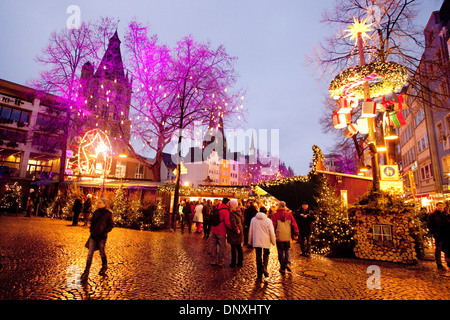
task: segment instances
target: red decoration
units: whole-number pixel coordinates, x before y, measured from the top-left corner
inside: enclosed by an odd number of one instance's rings
[[[351,124],[350,123],[346,129],[345,129],[344,133],[343,133],[346,138],[350,138],[356,134],[357,134],[358,130],[358,128],[356,124],[352,123]]]
[[[341,129],[346,127],[347,123],[347,119],[346,114],[339,114],[337,111],[333,113],[332,118],[333,126],[337,129]]]
[[[404,93],[399,94],[401,95],[395,95],[395,97],[394,110],[397,111],[405,109],[409,108],[408,107],[405,102],[404,99]]]

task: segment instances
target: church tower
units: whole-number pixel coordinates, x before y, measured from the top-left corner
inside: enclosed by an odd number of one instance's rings
[[[221,159],[227,159],[227,143],[224,131],[223,118],[219,116],[217,121],[213,116],[211,119],[206,132],[203,139],[203,160],[205,160],[209,157],[212,150],[216,151]]]
[[[109,136],[111,140],[118,138],[122,139],[126,144],[130,138],[130,127],[129,114],[132,88],[132,84],[124,68],[120,47],[121,42],[116,31],[109,41],[107,49],[96,71],[95,72],[94,67],[89,61],[82,67],[81,80],[82,87],[80,91],[86,107],[88,118],[85,124],[85,130],[93,129],[97,128],[103,131]]]

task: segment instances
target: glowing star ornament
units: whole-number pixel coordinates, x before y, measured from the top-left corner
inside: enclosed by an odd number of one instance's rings
[[[350,37],[351,40],[355,40],[355,44],[357,43],[358,39],[358,35],[362,35],[361,36],[362,39],[366,38],[370,38],[370,37],[367,33],[371,31],[373,31],[374,30],[369,28],[374,24],[366,24],[367,18],[365,20],[359,21],[359,19],[353,18],[354,22],[350,27],[344,31],[348,34],[344,37]]]
[[[98,129],[87,131],[79,145],[79,151],[78,158],[80,173],[88,175],[98,175],[105,176],[110,172],[112,160],[111,151],[111,145],[108,136],[102,131]]]

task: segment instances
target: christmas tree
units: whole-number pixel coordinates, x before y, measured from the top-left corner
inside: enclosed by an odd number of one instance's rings
[[[0,201],[1,206],[5,208],[7,211],[12,212],[16,212],[22,208],[22,187],[16,182],[14,183],[7,183],[5,187],[6,189],[1,200]]]
[[[125,190],[121,185],[114,194],[114,195],[111,206],[111,210],[113,213],[114,221],[117,226],[123,226],[126,224],[127,216],[126,218],[127,209],[126,192]]]
[[[317,219],[315,225],[312,241],[312,248],[314,252],[323,254],[328,253],[336,255],[352,255],[354,245],[353,238],[354,231],[349,222],[346,209],[342,205],[340,199],[336,194],[334,189],[329,185],[328,180],[324,175],[318,174],[315,178],[315,191],[316,195],[314,198],[317,204],[314,210]]]
[[[157,200],[155,212],[153,213],[152,222],[152,226],[159,228],[163,226],[165,224],[166,220],[166,213],[162,205],[162,201],[159,197]]]

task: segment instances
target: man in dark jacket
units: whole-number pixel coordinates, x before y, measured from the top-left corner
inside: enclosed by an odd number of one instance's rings
[[[184,206],[182,210],[183,214],[183,217],[181,225],[181,233],[185,233],[184,232],[185,225],[187,228],[189,233],[191,233],[192,215],[192,208],[189,199],[186,199]]]
[[[112,212],[106,209],[107,201],[105,198],[100,198],[98,202],[98,208],[93,214],[90,229],[90,236],[86,245],[89,250],[86,265],[84,272],[81,277],[81,281],[86,281],[88,277],[93,257],[94,251],[99,250],[102,262],[102,267],[99,273],[101,275],[105,275],[107,268],[107,258],[105,252],[105,246],[107,238],[107,234],[111,231],[114,226],[113,217]]]
[[[244,212],[244,245],[250,248],[251,246],[248,245],[248,237],[249,229],[251,221],[256,215],[258,211],[253,202],[253,201],[250,200],[247,207]]]
[[[80,213],[83,207],[83,202],[82,204],[81,196],[77,196],[74,202],[74,204],[72,208],[73,214],[73,220],[72,225],[74,225],[74,226],[78,225],[78,221]]]
[[[83,218],[84,222],[84,226],[87,226],[88,224],[89,219],[91,211],[91,198],[92,198],[91,194],[88,194],[86,197],[86,199],[83,205],[83,211],[84,215]]]
[[[445,211],[445,206],[443,202],[438,202],[436,206],[436,210],[428,216],[427,221],[427,225],[435,240],[435,258],[437,265],[438,269],[445,269],[442,263],[441,251],[442,249],[442,242],[444,238],[445,234],[444,235],[445,228],[443,228],[445,222],[447,218],[447,214]]]
[[[299,230],[299,241],[302,253],[300,254],[307,257],[310,255],[311,247],[311,236],[313,228],[313,223],[316,219],[313,212],[309,208],[308,202],[303,202],[302,206],[294,213],[294,217],[297,223]]]

